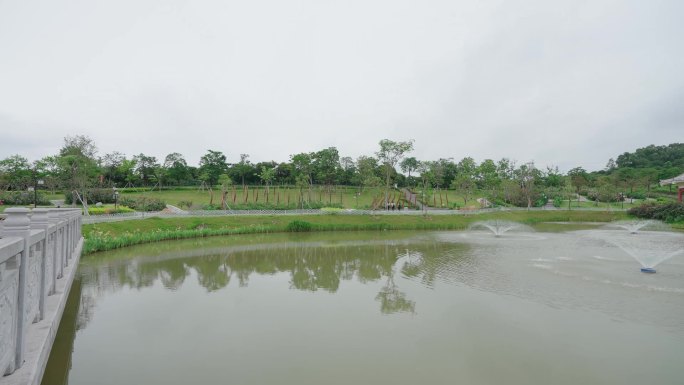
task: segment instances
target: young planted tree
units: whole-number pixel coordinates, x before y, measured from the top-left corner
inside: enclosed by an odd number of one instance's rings
[[[268,204],[269,200],[270,186],[275,177],[276,173],[276,169],[274,168],[270,168],[262,166],[261,169],[259,176],[263,183],[265,184],[266,188],[266,201]]]
[[[386,208],[388,204],[390,183],[392,173],[396,172],[395,167],[399,161],[403,158],[405,154],[413,150],[413,140],[402,142],[396,142],[388,139],[384,139],[379,142],[380,150],[376,154],[377,158],[384,167],[385,185],[385,195],[384,204]]]
[[[432,164],[432,161],[419,161],[417,170],[420,174],[420,178],[422,186],[422,190],[421,205],[425,214],[427,214],[427,209],[428,207],[426,193],[427,195],[428,187],[434,183],[434,176]]]
[[[226,174],[222,174],[219,176],[218,183],[220,184],[221,188],[221,206],[222,210],[226,210],[226,196],[228,192],[228,190],[233,184],[233,182],[230,177]]]
[[[252,169],[252,165],[248,159],[250,155],[242,153],[244,154],[240,154],[240,160],[238,164],[234,164],[232,168],[239,178],[244,190],[245,184],[245,178]]]

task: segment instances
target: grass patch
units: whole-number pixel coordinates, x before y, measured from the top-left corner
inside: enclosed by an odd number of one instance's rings
[[[308,222],[299,220],[297,220],[290,222],[286,227],[286,231],[291,232],[308,232],[312,230],[312,224]]]
[[[107,206],[99,207],[94,206],[88,208],[88,213],[91,215],[102,215],[122,213],[130,213],[136,211],[125,206],[119,206],[115,208],[114,205],[105,205]]]
[[[266,233],[294,231],[289,227],[294,222],[307,223],[308,231],[352,231],[375,230],[456,230],[465,229],[472,223],[479,220],[502,219],[529,224],[544,222],[607,222],[628,218],[625,212],[562,211],[507,212],[465,215],[437,215],[433,216],[405,215],[390,216],[378,215],[322,215],[300,216],[244,216],[160,218],[155,217],[147,219],[84,225],[83,234],[85,239],[84,254],[114,249],[138,244],[168,240],[224,235]]]

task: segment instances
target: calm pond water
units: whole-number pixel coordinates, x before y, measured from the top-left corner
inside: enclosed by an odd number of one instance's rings
[[[83,257],[42,384],[151,384],[535,384],[683,384],[684,361],[684,255],[675,256],[659,265],[657,274],[640,274],[639,264],[595,230],[511,234],[497,239],[484,232],[409,232],[285,234],[228,237],[151,244]],[[684,244],[684,234],[672,234],[672,245]]]

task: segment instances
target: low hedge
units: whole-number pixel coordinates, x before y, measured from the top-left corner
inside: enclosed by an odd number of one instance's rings
[[[111,188],[97,188],[93,189],[88,189],[85,194],[87,198],[88,203],[115,203],[114,193]],[[80,204],[74,194],[70,191],[65,192],[65,204],[71,204],[76,203]]]
[[[119,204],[126,206],[137,211],[160,211],[166,208],[166,203],[162,200],[155,198],[138,197],[138,198],[119,198]]]
[[[628,213],[639,218],[660,220],[667,222],[677,222],[684,221],[684,203],[670,203],[666,204],[646,203],[628,210]]]
[[[49,200],[43,194],[39,192],[36,195],[34,192],[26,191],[8,191],[0,193],[0,204],[5,205],[30,205],[34,204],[34,199],[37,195],[37,205],[49,205],[51,204]]]

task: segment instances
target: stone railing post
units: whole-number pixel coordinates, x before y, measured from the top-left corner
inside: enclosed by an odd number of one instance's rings
[[[32,210],[31,225],[31,230],[42,230],[42,239],[39,243],[40,253],[40,271],[39,310],[39,319],[43,319],[45,315],[45,301],[46,297],[51,290],[52,283],[53,281],[49,275],[53,273],[51,258],[48,247],[48,230],[50,226],[48,215],[48,209],[44,208],[36,208]]]
[[[70,263],[71,255],[71,251],[73,247],[72,243],[73,241],[72,237],[71,218],[71,212],[67,210],[62,213],[62,218],[64,222],[65,228],[65,235],[67,248],[66,249],[67,253],[66,258],[68,266]]]
[[[61,230],[60,235],[63,247],[63,259],[62,257],[63,268],[69,266],[69,254],[70,246],[68,226],[68,215],[69,215],[67,211],[60,211],[59,216],[60,222],[59,226]]]
[[[76,215],[77,236],[77,240],[80,240],[82,236],[82,216],[80,212],[77,212]]]
[[[9,208],[4,211],[7,216],[2,231],[2,237],[20,237],[24,239],[24,246],[20,256],[19,277],[17,312],[17,319],[16,360],[15,368],[21,367],[24,361],[25,337],[29,322],[25,316],[26,308],[27,271],[30,243],[30,226],[29,209],[25,208]]]
[[[63,260],[64,256],[63,247],[63,242],[60,236],[60,215],[59,211],[52,210],[48,212],[48,217],[50,224],[54,227],[52,235],[53,239],[53,245],[54,267],[55,273],[57,280],[63,276]]]

